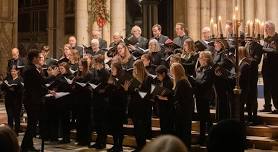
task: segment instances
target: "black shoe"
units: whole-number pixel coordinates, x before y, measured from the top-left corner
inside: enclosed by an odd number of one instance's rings
[[[272,112],[271,109],[265,108],[263,109],[258,111],[263,112]]]
[[[274,110],[273,109],[272,114],[278,114],[278,110],[276,110],[278,109]]]
[[[102,149],[106,148],[106,145],[102,144],[98,144],[96,143],[90,146],[89,147],[89,148]]]

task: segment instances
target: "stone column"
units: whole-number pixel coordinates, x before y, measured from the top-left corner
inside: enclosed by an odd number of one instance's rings
[[[148,38],[152,37],[152,30],[151,30],[153,25],[158,23],[158,6],[159,2],[156,0],[144,0],[142,1],[143,9],[143,24],[142,35]]]
[[[276,32],[278,28],[277,29],[278,24],[278,20],[277,16],[278,12],[277,8],[278,2],[277,0],[267,0],[267,20],[271,20],[276,26],[275,30],[276,28]]]
[[[76,23],[76,29],[75,29],[77,40],[77,44],[82,44],[87,45],[89,44],[88,29],[88,22],[89,20],[88,15],[87,0],[76,0],[76,19],[75,17]]]
[[[190,12],[190,14],[188,14],[188,18],[187,22],[191,23],[189,24],[188,25],[189,35],[194,39],[192,40],[196,40],[200,38],[200,33],[201,29],[200,26],[201,22],[200,13],[200,0],[195,0],[188,3],[188,12]]]
[[[111,0],[111,31],[110,35],[112,38],[113,33],[118,32],[123,36],[127,35],[126,34],[126,0],[120,0],[114,1],[116,0]]]
[[[209,26],[211,15],[210,9],[211,9],[210,5],[210,1],[208,0],[201,0],[201,17],[200,15],[201,19],[201,26],[200,24],[201,29],[206,26]]]
[[[266,19],[266,0],[256,0],[256,5],[257,3],[256,8],[256,17],[260,20],[265,21]]]
[[[254,0],[245,0],[245,19],[246,21],[251,20],[254,22],[255,18],[255,4]]]
[[[17,31],[18,23],[18,19],[17,21],[18,13],[18,1],[16,0],[0,0],[0,48],[0,76],[2,73],[4,77],[6,74],[7,66],[7,62],[8,60],[11,56],[11,50],[13,47],[17,47],[17,37],[18,29]]]
[[[217,20],[217,0],[211,0],[210,3],[211,7],[210,12],[211,10],[211,19],[212,17],[215,23]]]

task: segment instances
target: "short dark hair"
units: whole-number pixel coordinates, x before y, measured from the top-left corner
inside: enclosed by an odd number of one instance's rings
[[[0,151],[11,152],[19,152],[19,148],[18,141],[16,135],[14,131],[8,127],[4,126],[3,126],[1,127],[0,128]]]
[[[156,70],[156,73],[161,74],[165,73],[166,75],[168,72],[168,70],[166,66],[164,65],[160,65],[156,68],[155,72]]]
[[[31,49],[28,54],[28,63],[32,63],[33,59],[39,57],[40,51],[36,49]]]
[[[151,28],[153,28],[157,27],[160,32],[162,29],[161,25],[157,24],[156,24],[152,26],[154,27]]]

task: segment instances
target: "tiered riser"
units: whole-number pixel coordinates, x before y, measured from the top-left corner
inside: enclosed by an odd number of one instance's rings
[[[259,113],[259,119],[265,123],[257,126],[247,126],[247,139],[249,147],[251,148],[267,150],[278,150],[278,114]],[[125,131],[124,145],[126,146],[135,147],[136,145],[135,139],[133,135],[133,125],[131,120],[129,118],[128,123],[129,124],[124,125]],[[152,137],[154,138],[160,135],[160,125],[159,118],[152,118]],[[193,121],[192,124],[192,144],[196,144],[198,139],[199,133],[199,122],[197,121]],[[113,144],[112,136],[108,136],[108,143]],[[214,120],[215,114],[213,110],[211,115]],[[21,127],[26,128],[26,123],[23,123]],[[199,146],[192,146],[198,151]],[[92,135],[93,139],[95,139],[95,134]],[[1,119],[8,119],[5,117],[1,117]],[[75,136],[75,131],[73,131],[73,136]],[[201,147],[202,151],[205,149]]]

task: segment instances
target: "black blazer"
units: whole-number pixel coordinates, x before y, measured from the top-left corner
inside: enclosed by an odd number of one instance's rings
[[[25,65],[24,62],[23,58],[18,58],[17,60],[13,59],[9,59],[8,62],[8,66],[7,70],[10,71],[14,65],[15,66],[18,68],[21,66],[24,66]]]
[[[212,89],[214,81],[214,71],[212,67],[211,66],[207,66],[205,67],[200,67],[196,70],[195,83],[195,92],[196,98],[201,99],[212,100],[213,96],[213,89]]]
[[[158,37],[153,37],[150,39],[156,39],[160,45],[165,44],[166,40],[170,39],[167,37],[169,36],[162,35],[162,34]]]
[[[45,81],[41,74],[37,68],[34,64],[29,64],[24,70],[23,74],[24,90],[24,98],[23,103],[26,104],[40,104],[40,101],[41,103],[43,97],[48,93],[48,90],[46,86],[45,85]]]

